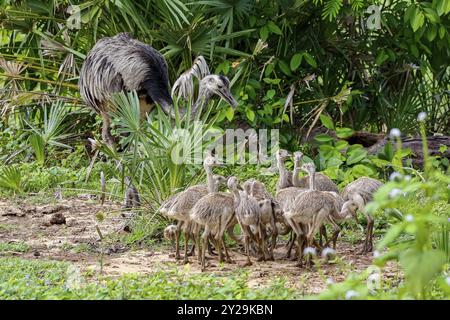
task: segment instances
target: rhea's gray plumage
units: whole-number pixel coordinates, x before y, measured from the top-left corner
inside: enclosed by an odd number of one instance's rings
[[[247,180],[242,184],[242,188],[250,195],[254,197],[258,200],[268,199],[272,199],[272,195],[268,192],[264,184],[261,182],[253,178],[251,178]]]
[[[128,33],[121,33],[113,37],[106,37],[99,40],[89,52],[81,69],[79,82],[81,95],[88,105],[95,109],[98,113],[109,111],[107,103],[113,93],[119,92],[124,90],[129,91],[134,90],[145,95],[145,97],[149,103],[156,102],[166,109],[173,104],[168,88],[169,81],[168,76],[167,65],[164,58],[160,53],[150,46],[132,38]]]
[[[179,227],[180,227],[176,236],[176,259],[180,259],[179,246],[179,236],[180,232],[183,232],[185,236],[185,249],[184,262],[188,262],[187,248],[192,228],[189,214],[195,203],[210,192],[214,192],[218,190],[220,186],[226,179],[219,175],[213,175],[212,170],[213,167],[218,165],[216,158],[209,156],[204,159],[204,169],[206,173],[207,181],[207,185],[198,185],[192,186],[170,198],[168,201],[161,206],[160,211],[170,218],[180,221]]]
[[[79,86],[81,96],[86,103],[102,116],[103,121],[102,138],[111,148],[114,144],[114,139],[110,132],[110,121],[109,112],[111,108],[110,100],[113,94],[118,92],[135,90],[144,101],[144,105],[147,110],[147,106],[157,102],[166,113],[171,113],[171,107],[173,103],[168,87],[169,83],[167,65],[163,56],[152,47],[132,38],[128,33],[121,33],[115,36],[100,39],[88,53],[80,72]]]
[[[301,170],[300,162],[301,163],[304,154],[298,151],[294,153],[294,169],[292,178],[292,182],[293,186],[301,188],[309,188],[309,176],[302,177],[298,177]],[[337,186],[330,178],[325,175],[321,173],[315,173],[315,189],[321,191],[326,191],[339,192]]]
[[[290,231],[292,230],[288,222],[284,216],[284,212],[287,212],[297,196],[300,193],[308,189],[295,187],[293,185],[293,175],[285,168],[284,161],[289,155],[286,150],[280,150],[277,154],[277,159],[280,177],[277,186],[277,190],[275,198],[281,210],[281,214],[276,216],[278,222],[281,227],[278,231],[282,234],[290,233],[290,238],[286,254],[286,258],[290,258],[292,248],[294,244],[294,234]],[[294,173],[298,173],[301,163],[302,153],[300,157],[298,152],[294,154]]]
[[[177,226],[175,225],[168,225],[164,230],[163,234],[165,239],[170,241],[174,241],[175,240],[175,236],[177,231]]]
[[[286,169],[284,162],[290,155],[286,150],[282,149],[281,149],[276,152],[276,156],[277,164],[279,171],[279,177],[276,188],[277,192],[282,189],[284,188],[291,187],[292,185],[292,173]]]
[[[141,111],[142,115],[149,111],[154,103],[158,103],[163,109],[165,113],[174,117],[173,102],[168,88],[169,84],[167,64],[163,56],[152,47],[133,38],[128,33],[121,33],[115,36],[100,39],[88,53],[80,72],[79,86],[81,95],[87,105],[91,107],[102,116],[103,121],[102,138],[110,146],[114,146],[114,139],[110,132],[110,120],[108,112],[112,109],[109,101],[114,93],[125,91],[136,91],[141,99]],[[226,77],[219,75],[210,75],[209,70],[203,57],[198,57],[189,72],[199,78],[199,93],[196,102],[192,108],[191,116],[196,114],[199,109],[206,105],[213,95],[218,95],[234,107],[238,104],[230,92],[230,82]],[[174,91],[183,91],[183,96],[188,93],[190,99],[193,95],[193,88],[192,77],[187,77],[186,72],[175,82]],[[184,115],[184,110],[180,110],[180,114]]]
[[[226,229],[234,217],[235,209],[233,195],[226,192],[211,192],[199,200],[192,209],[190,215],[191,220],[195,223],[195,232],[194,230],[196,246],[200,248],[200,228],[203,227],[204,231],[202,234],[203,244],[199,253],[199,260],[201,263],[203,269],[205,269],[205,254],[208,237],[213,235],[215,242],[216,248],[219,254],[219,259],[222,263],[223,259],[221,248],[224,247],[227,260],[231,262],[223,237]],[[228,179],[228,188],[232,189],[235,183],[233,179]]]
[[[229,182],[230,190],[233,194],[234,200],[235,214],[244,236],[244,241],[247,258],[246,267],[252,264],[250,257],[250,240],[252,239],[256,240],[260,254],[259,260],[265,260],[265,234],[262,229],[261,210],[257,200],[246,192],[240,187],[236,177],[230,177]],[[252,230],[256,233],[254,235]]]
[[[345,187],[342,193],[342,197],[345,201],[342,207],[340,215],[343,216],[352,216],[356,219],[357,218],[356,213],[358,209],[366,218],[367,220],[366,234],[365,241],[360,253],[366,253],[372,251],[373,245],[373,232],[374,220],[371,214],[367,213],[365,209],[366,204],[373,199],[373,195],[383,184],[378,180],[368,177],[360,177]]]
[[[274,260],[273,251],[276,244],[276,239],[278,235],[278,230],[276,224],[276,216],[279,212],[277,204],[274,200],[272,195],[268,191],[263,183],[253,178],[250,178],[243,183],[242,187],[247,194],[251,196],[257,200],[260,207],[261,222],[264,227],[264,230],[267,234],[267,227],[270,227],[270,232],[272,239],[272,243],[270,253],[269,260]]]
[[[302,170],[306,171],[309,175],[310,181],[308,190],[299,194],[290,208],[284,215],[297,237],[299,253],[298,260],[298,265],[301,265],[302,259],[303,241],[305,237],[307,246],[311,246],[313,242],[315,234],[317,233],[323,224],[332,214],[335,209],[335,204],[332,196],[322,191],[315,190],[315,167],[313,163],[306,163],[302,165]]]
[[[342,192],[342,196],[344,200],[351,200],[353,194],[357,193],[361,195],[366,203],[370,202],[373,198],[373,194],[384,184],[378,180],[368,177],[361,177],[347,185]]]

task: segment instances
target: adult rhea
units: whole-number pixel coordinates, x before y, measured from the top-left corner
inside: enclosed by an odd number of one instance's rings
[[[87,105],[91,107],[103,117],[102,139],[111,146],[115,143],[110,131],[110,119],[109,112],[111,108],[109,101],[112,95],[117,92],[134,90],[138,93],[141,100],[141,111],[148,112],[154,103],[158,103],[167,114],[173,115],[173,101],[169,91],[169,87],[167,64],[163,56],[152,47],[132,38],[128,33],[121,33],[113,37],[107,37],[98,41],[87,55],[80,72],[80,93]],[[229,81],[226,77],[219,75],[210,75],[209,70],[202,56],[194,62],[194,67],[187,71],[192,73],[192,69],[197,70],[199,65],[203,68],[200,75],[193,73],[199,80],[199,90],[197,101],[192,108],[191,116],[200,109],[203,104],[207,104],[212,95],[218,95],[234,107],[238,104],[230,92]],[[179,85],[186,77],[186,71],[175,84]]]

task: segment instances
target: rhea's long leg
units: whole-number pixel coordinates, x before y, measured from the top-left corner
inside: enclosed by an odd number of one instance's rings
[[[203,244],[201,252],[202,257],[201,258],[201,267],[202,271],[204,271],[206,267],[205,258],[206,249],[208,240],[209,232],[209,228],[206,224],[204,231],[202,235],[203,243]]]
[[[182,261],[186,264],[189,263],[188,256],[188,247],[189,243],[190,233],[189,231],[185,231],[184,234],[185,237],[184,238],[185,245],[184,248],[184,260]]]
[[[111,121],[108,113],[103,111],[99,113],[101,114],[103,124],[102,127],[102,138],[105,143],[111,148],[114,148],[115,142],[115,140],[111,133]]]
[[[250,237],[248,233],[249,229],[247,232],[247,226],[246,229],[244,232],[244,242],[246,255],[247,257],[246,262],[244,266],[251,266],[252,264],[250,257]]]

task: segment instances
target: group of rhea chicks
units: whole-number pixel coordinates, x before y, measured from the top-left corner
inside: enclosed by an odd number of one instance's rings
[[[292,247],[297,246],[293,259],[297,261],[296,265],[302,267],[305,262],[308,267],[312,265],[311,254],[317,250],[324,250],[332,243],[335,250],[341,221],[352,217],[356,219],[356,212],[360,211],[367,219],[367,223],[365,241],[359,253],[363,254],[372,251],[374,219],[364,209],[382,183],[370,177],[362,177],[350,183],[340,192],[334,182],[324,174],[316,172],[314,163],[303,161],[303,154],[299,151],[293,153],[294,169],[289,172],[284,162],[292,156],[288,151],[281,149],[276,152],[276,157],[279,174],[275,196],[271,194],[263,183],[255,179],[249,179],[241,184],[235,176],[227,178],[213,173],[213,168],[222,164],[212,154],[205,157],[203,164],[206,175],[206,184],[195,185],[171,196],[161,206],[159,211],[169,218],[177,221],[177,225],[169,225],[164,231],[164,235],[167,239],[174,240],[176,248],[175,258],[181,261],[180,248],[180,235],[184,234],[184,250],[183,263],[189,263],[188,257],[195,254],[195,247],[202,270],[206,269],[206,250],[212,255],[217,255],[220,262],[232,263],[224,238],[225,232],[233,240],[244,247],[246,258],[245,266],[252,265],[251,256],[255,254],[257,261],[274,260],[274,250],[277,244],[277,236],[290,234],[285,259],[291,258]],[[325,224],[331,224],[333,231],[332,237],[327,237]],[[235,235],[234,230],[237,223],[240,227],[241,235]],[[220,192],[222,186],[227,186],[228,192]],[[194,243],[189,251],[189,240],[192,238]],[[301,177],[302,170],[308,175]],[[319,233],[319,242],[314,238]],[[216,253],[214,253],[211,243],[215,246]]]

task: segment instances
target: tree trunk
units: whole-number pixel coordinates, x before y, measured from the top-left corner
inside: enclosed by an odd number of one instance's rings
[[[351,144],[359,143],[367,149],[369,154],[376,154],[381,151],[387,142],[389,141],[388,137],[383,134],[377,134],[366,132],[355,132],[352,136],[346,139]],[[429,153],[432,157],[438,155],[450,159],[450,136],[440,136],[436,135],[427,137]],[[402,138],[402,147],[406,149],[410,148],[413,154],[411,158],[413,166],[418,167],[423,167],[424,158],[423,154],[422,137],[406,138]],[[439,152],[440,145],[444,145],[449,148],[443,153]],[[393,145],[395,150],[395,142]]]

